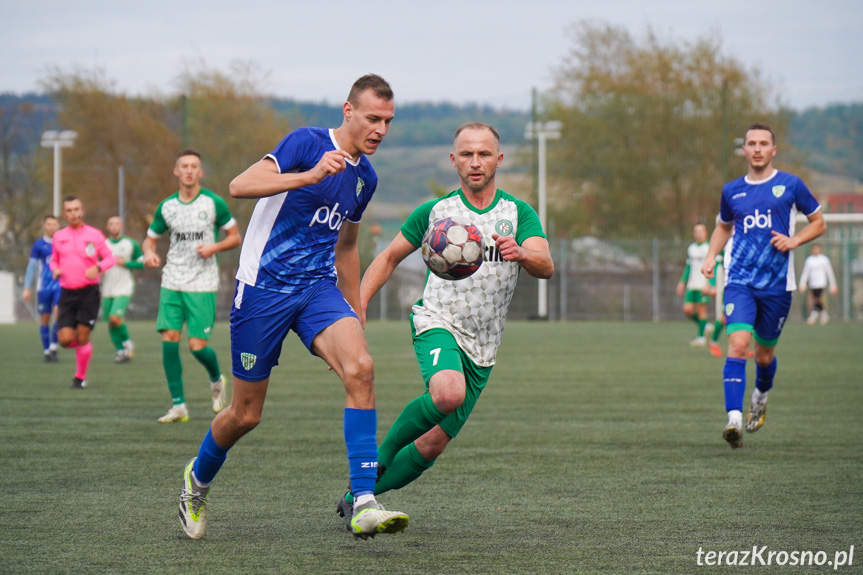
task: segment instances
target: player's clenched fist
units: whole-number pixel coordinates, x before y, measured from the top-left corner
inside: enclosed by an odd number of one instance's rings
[[[504,261],[521,261],[522,257],[522,249],[516,242],[512,236],[500,236],[494,233],[492,237],[499,252]]]
[[[346,160],[352,156],[343,150],[332,150],[325,153],[318,162],[316,166],[312,169],[314,183],[318,183],[328,176],[334,175],[346,169]]]

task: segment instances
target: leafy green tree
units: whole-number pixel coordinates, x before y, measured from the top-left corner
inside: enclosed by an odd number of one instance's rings
[[[638,39],[621,27],[581,22],[570,29],[574,46],[557,71],[554,91],[543,103],[548,116],[564,123],[563,139],[549,146],[549,177],[556,180],[550,210],[559,230],[608,237],[687,237],[692,224],[702,220],[711,226],[718,209],[719,190],[725,181],[745,173],[745,163],[734,154],[734,142],[754,120],[771,122],[778,133],[787,133],[787,120],[770,101],[770,88],[757,70],[748,70],[733,58],[722,56],[720,41],[713,35],[690,42],[664,41],[651,30]]]

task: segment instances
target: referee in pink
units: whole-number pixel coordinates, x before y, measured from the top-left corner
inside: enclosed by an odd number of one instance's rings
[[[86,388],[86,372],[92,352],[90,336],[97,319],[100,306],[99,274],[115,265],[116,261],[101,231],[83,223],[84,208],[80,199],[75,196],[68,196],[64,199],[63,216],[69,225],[55,233],[50,265],[54,278],[58,278],[61,291],[58,307],[58,340],[61,346],[76,348],[76,370],[71,386],[74,390]]]

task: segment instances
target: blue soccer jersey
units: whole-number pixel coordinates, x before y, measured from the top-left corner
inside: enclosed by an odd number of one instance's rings
[[[809,217],[820,209],[820,205],[799,177],[791,174],[776,170],[771,177],[754,183],[746,176],[726,184],[723,188],[720,206],[720,220],[724,223],[734,223],[734,241],[728,273],[728,285],[737,284],[770,291],[794,291],[796,287],[793,259],[793,251],[781,252],[770,244],[774,231],[790,237],[795,234],[795,221],[798,210]]]
[[[363,155],[356,163],[348,159],[346,169],[333,176],[329,176],[314,186],[303,187],[258,200],[251,218],[241,252],[237,279],[243,283],[276,292],[291,293],[303,291],[312,282],[327,277],[336,278],[334,249],[343,221],[358,223],[376,188],[378,178],[368,159]],[[326,152],[339,149],[332,130],[317,128],[302,128],[289,133],[267,157],[275,162],[280,173],[303,172],[312,169]]]
[[[38,265],[38,271],[36,289],[37,292],[44,291],[53,291],[59,289],[58,281],[54,279],[49,264],[52,252],[52,241],[42,237],[35,241],[30,254],[30,259],[36,261]]]

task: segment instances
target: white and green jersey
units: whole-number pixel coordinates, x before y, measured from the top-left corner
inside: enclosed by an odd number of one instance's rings
[[[443,197],[428,201],[418,207],[403,224],[401,232],[412,245],[420,247],[424,233],[432,222],[445,217],[458,216],[470,221],[480,229],[484,238],[484,264],[470,277],[456,281],[444,280],[428,272],[422,299],[413,305],[411,319],[414,332],[421,333],[434,328],[442,328],[452,333],[462,350],[479,366],[486,367],[494,365],[509,305],[516,286],[520,267],[517,263],[503,260],[492,239],[492,235],[513,236],[519,245],[532,236],[545,237],[538,216],[530,205],[498,189],[495,198],[487,208],[480,210],[470,205],[460,188]]]
[[[224,200],[210,191],[202,188],[197,196],[190,203],[183,203],[180,199],[178,191],[160,203],[156,210],[154,219],[147,232],[150,238],[159,238],[166,231],[170,231],[170,244],[162,274],[162,288],[185,292],[216,292],[218,288],[219,271],[216,256],[204,259],[196,252],[199,245],[216,243],[219,229],[228,229],[236,224]]]
[[[687,257],[686,264],[681,281],[685,283],[687,290],[694,290],[701,291],[708,285],[708,281],[701,272],[701,270],[709,250],[709,242],[698,243],[694,242],[687,247]]]
[[[108,238],[106,243],[116,258],[123,261],[123,265],[115,265],[104,272],[101,281],[101,293],[103,297],[108,298],[122,296],[132,296],[134,289],[134,282],[131,269],[143,269],[143,256],[139,244],[133,239],[127,236],[122,236],[118,239]]]

